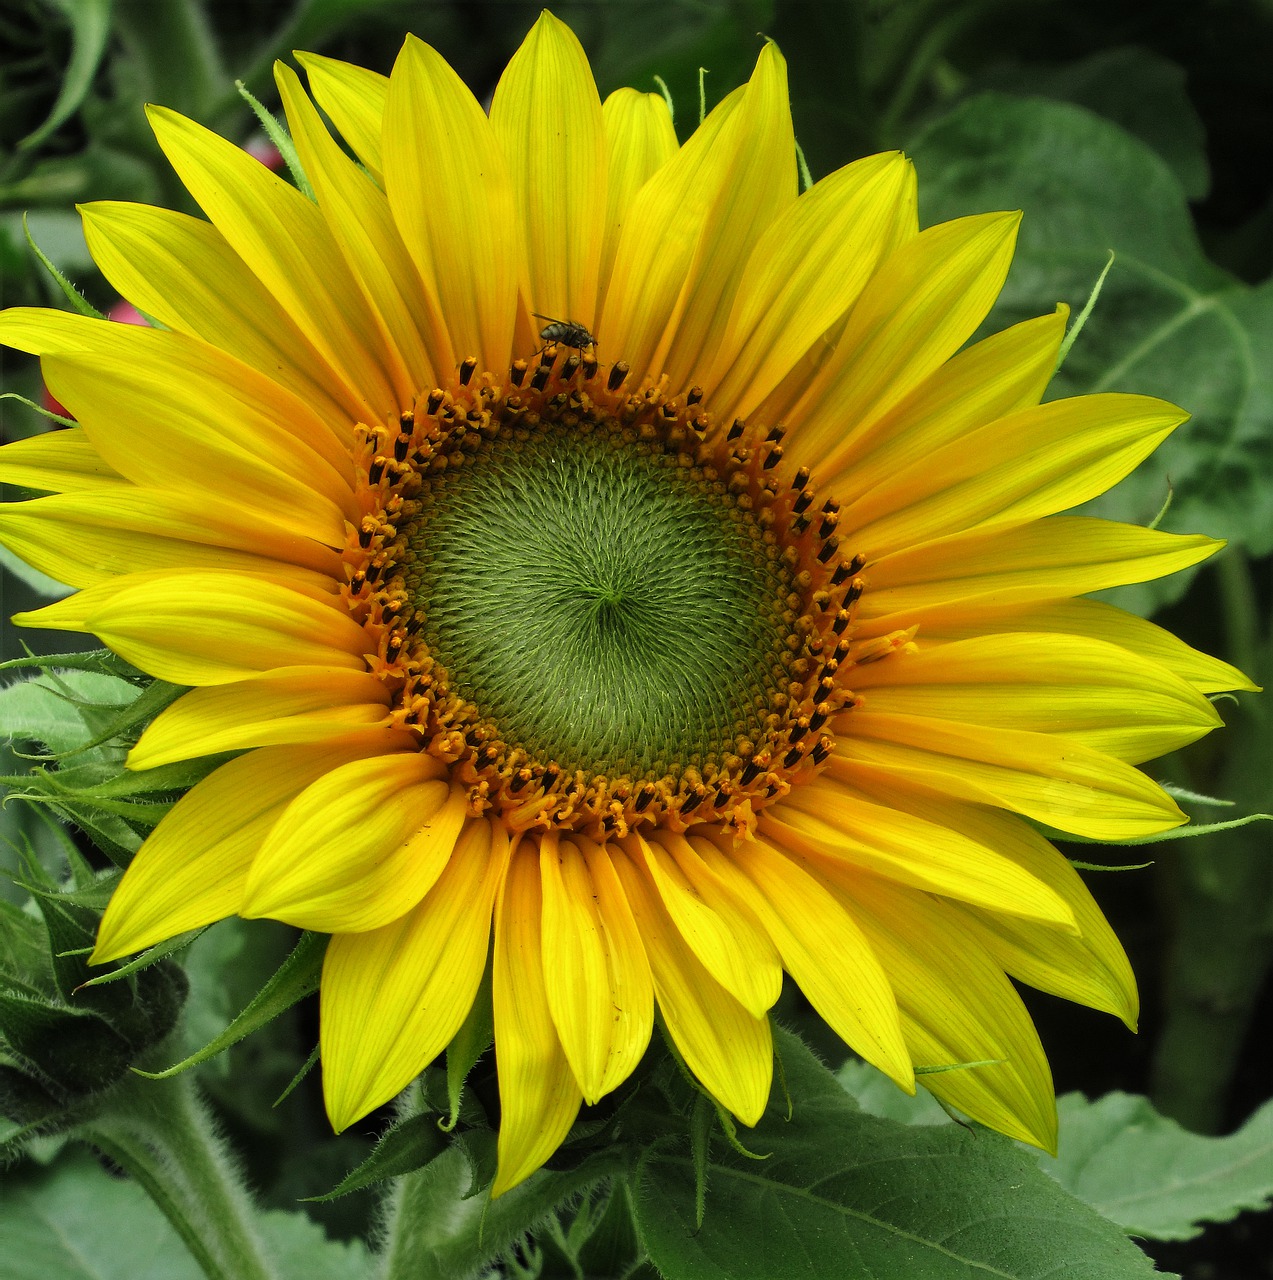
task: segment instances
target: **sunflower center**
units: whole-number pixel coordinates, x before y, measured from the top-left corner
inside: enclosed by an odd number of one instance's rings
[[[427,476],[419,496],[420,511],[406,534],[411,556],[403,581],[424,618],[421,635],[459,694],[483,710],[506,742],[568,771],[645,779],[719,763],[761,734],[776,697],[785,694],[784,645],[792,578],[775,542],[723,482],[605,413],[567,413],[570,423],[545,414],[535,429],[501,433],[455,467]]]
[[[535,366],[516,359],[506,375],[478,372],[475,360],[462,363],[452,386],[426,392],[399,422],[357,428],[357,493],[365,515],[349,539],[346,603],[370,637],[369,667],[389,689],[391,722],[451,767],[475,814],[495,811],[511,830],[566,828],[602,840],[651,823],[680,831],[704,822],[750,830],[757,811],[812,775],[831,754],[834,717],[854,705],[848,674],[882,642],[855,641],[852,614],[863,589],[860,558],[840,555],[835,500],[816,505],[807,470],[782,466],[781,429],[714,424],[697,388],[672,398],[660,383],[629,391],[624,363],[602,370],[593,356],[568,355],[550,344]]]

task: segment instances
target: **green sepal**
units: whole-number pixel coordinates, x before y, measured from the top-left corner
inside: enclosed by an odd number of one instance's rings
[[[291,1080],[271,1105],[276,1108],[284,1102],[320,1060],[321,1048],[320,1044],[316,1044],[302,1065],[294,1075]]]
[[[30,1067],[28,1073],[63,1102],[107,1088],[126,1070],[133,1055],[133,1047],[101,1014],[56,1005],[49,1001],[8,991],[0,993],[0,1028],[9,1047],[21,1066]]]
[[[264,1025],[306,996],[318,990],[322,963],[328,939],[326,935],[305,932],[276,972],[242,1011],[222,1032],[200,1050],[168,1068],[154,1073],[134,1068],[135,1073],[151,1079],[167,1079],[216,1056]]]
[[[705,1212],[713,1109],[707,1096],[700,1094],[696,1099],[691,1115],[690,1144],[694,1171],[695,1193],[695,1228],[701,1228]]]
[[[267,136],[279,152],[298,190],[312,201],[316,201],[316,195],[300,161],[294,142],[286,128],[247,88],[242,80],[235,80],[235,87],[239,94],[249,105]]]
[[[446,1050],[446,1078],[449,1109],[449,1116],[437,1123],[442,1132],[452,1132],[460,1116],[461,1101],[464,1082],[481,1055],[494,1043],[494,1032],[490,959],[488,954],[487,965],[477,994],[465,1020]]]
[[[28,227],[26,213],[23,217],[23,228],[27,243],[41,264],[52,278],[74,310],[79,314],[105,321],[107,316],[91,305],[87,300],[52,262],[35,242]]]
[[[27,669],[38,669],[44,671],[67,670],[80,670],[116,676],[140,687],[150,684],[153,679],[109,649],[101,648],[92,650],[46,655],[28,654],[23,657],[14,658],[0,663],[0,672]]]
[[[440,1131],[436,1116],[426,1111],[395,1122],[381,1137],[369,1156],[353,1170],[334,1188],[326,1194],[305,1198],[314,1202],[327,1202],[380,1182],[409,1173],[429,1163],[444,1151],[448,1144]]]
[[[80,984],[75,990],[79,991],[117,982],[158,963],[170,955],[188,946],[203,933],[208,926],[204,926],[174,936],[150,947],[126,963],[105,973],[99,973]]]

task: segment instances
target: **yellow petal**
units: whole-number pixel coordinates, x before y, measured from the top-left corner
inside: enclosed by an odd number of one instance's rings
[[[1107,641],[1162,666],[1203,693],[1237,690],[1255,691],[1258,687],[1232,665],[1193,649],[1170,632],[1146,620],[1102,602],[1084,599],[1072,599],[1022,606],[1003,606],[993,603],[974,605],[960,604],[949,609],[928,611],[918,642],[942,643],[998,632],[1031,632],[1066,634]]]
[[[1004,974],[945,904],[867,878],[836,888],[844,905],[852,912],[884,962],[896,988],[908,1045],[917,1066],[956,1068],[919,1075],[920,1082],[943,1101],[1001,1133],[1054,1152],[1056,1145],[1056,1113],[1050,1069],[1030,1017]],[[972,1062],[986,1062],[985,1066],[959,1067]]]
[[[612,861],[610,848],[578,837],[576,841],[583,850],[594,887],[601,925],[609,947],[611,1004],[610,1015],[614,1025],[610,1055],[600,1086],[603,1094],[613,1089],[629,1076],[644,1055],[653,1030],[654,990],[649,961],[632,910]]]
[[[14,441],[0,448],[0,483],[55,493],[78,492],[99,492],[108,488],[129,488],[129,483],[104,461],[90,443],[82,427],[52,430]]]
[[[532,1174],[555,1152],[573,1124],[582,1096],[557,1036],[545,991],[541,925],[542,905],[538,852],[533,841],[525,841],[515,850],[496,906],[492,986],[493,1008],[501,1118],[498,1140],[498,1170],[491,1194],[497,1197]]]
[[[301,162],[331,231],[379,326],[386,363],[394,379],[400,404],[410,404],[421,388],[434,385],[445,370],[448,374],[455,361],[436,297],[423,285],[395,226],[385,193],[349,159],[329,134],[292,70],[276,63],[276,80]]]
[[[777,216],[795,202],[798,189],[794,137],[788,96],[786,64],[774,43],[768,42],[763,48],[733,122],[731,155],[721,144],[708,156],[708,166],[725,161],[728,167],[718,185],[709,172],[700,173],[700,180],[714,193],[676,309],[654,363],[666,371],[674,386],[683,387],[701,380],[708,372],[724,337],[732,302],[751,251]]]
[[[627,1077],[643,1055],[653,1026],[653,988],[648,964],[635,923],[606,851],[581,837],[559,841],[553,831],[542,836],[540,847],[541,879],[544,905],[543,944],[545,990],[560,1041],[586,1102],[593,1103]]]
[[[779,846],[762,839],[731,842],[693,839],[693,844],[714,872],[741,897],[769,931],[789,973],[823,1019],[853,1049],[911,1093],[914,1089],[911,1063],[902,1036],[897,1007],[888,974],[855,922],[815,878],[796,865]]]
[[[151,106],[146,111],[159,144],[194,199],[262,284],[270,292],[363,407],[363,421],[375,422],[408,406],[397,401],[388,375],[369,336],[375,333],[374,322],[316,205],[233,143],[166,108]]]
[[[232,502],[206,494],[196,504],[186,495],[115,483],[105,488],[60,494],[0,507],[0,539],[29,564],[72,586],[87,587],[124,574],[160,569],[205,568],[269,572],[279,563],[293,564],[334,579],[343,575],[339,556],[328,548],[272,525]]]
[[[386,76],[366,68],[313,53],[297,51],[294,56],[306,71],[314,98],[379,185],[383,187],[381,148],[383,119],[389,84]]]
[[[711,976],[687,945],[643,869],[616,851],[613,858],[649,957],[657,1000],[668,1030],[686,1064],[709,1093],[746,1125],[754,1125],[763,1113],[771,1087],[773,1059],[771,1032],[767,1017],[755,1018]]]
[[[676,152],[678,145],[670,113],[661,95],[641,93],[631,88],[621,88],[610,95],[602,105],[602,118],[606,137],[608,164],[607,200],[599,275],[599,294],[593,322],[595,328],[603,309],[622,231],[631,215],[636,195],[648,179]]]
[[[1187,821],[1170,796],[1134,768],[1104,754],[1045,734],[954,724],[922,717],[866,712],[853,712],[852,731],[839,739],[827,772],[852,784],[854,762],[894,770],[911,784],[962,800],[1010,809],[1056,828],[1099,840],[1116,840],[1161,832]]]
[[[146,769],[184,759],[247,748],[312,742],[348,737],[360,728],[373,729],[387,723],[389,694],[385,684],[367,672],[341,668],[299,667],[279,669],[226,684],[191,690],[152,721],[128,755],[130,769]]]
[[[1088,517],[1054,516],[1038,521],[949,536],[894,553],[867,567],[868,589],[859,604],[859,636],[875,636],[922,621],[922,611],[957,602],[1019,604],[1154,579],[1198,563],[1220,549],[1225,543],[1199,535],[1176,535]]]
[[[111,899],[101,924],[91,963],[100,963],[139,951],[155,943],[238,912],[251,860],[287,805],[319,777],[366,752],[383,752],[398,735],[386,735],[369,745],[345,743],[261,749],[226,763],[193,787],[172,809],[137,853]]]
[[[711,871],[687,839],[666,830],[646,840],[639,836],[631,838],[634,855],[642,857],[666,909],[683,938],[713,977],[755,1017],[763,1017],[781,994],[782,962],[768,934],[754,915]]]
[[[92,633],[147,673],[178,684],[200,685],[225,683],[254,672],[295,665],[336,666],[363,670],[363,654],[371,648],[365,632],[334,598],[326,604],[290,586],[244,574],[206,570],[187,572],[164,570],[115,579],[33,612],[14,615],[19,625]]]
[[[545,9],[508,65],[495,90],[490,111],[490,124],[502,149],[513,184],[520,224],[524,228],[532,310],[551,318],[576,320],[590,327],[595,319],[602,236],[607,204],[607,161],[600,102],[587,58],[577,38],[566,25]]]
[[[964,924],[1003,968],[1022,981],[1085,1005],[1113,1013],[1134,1029],[1138,1008],[1135,979],[1119,941],[1072,865],[1025,821],[1014,815],[976,805],[964,804],[907,786],[904,778],[859,764],[855,768],[855,789],[873,801],[959,831],[1010,859],[1064,900],[1079,930],[1072,932],[964,904],[950,904]]]
[[[343,449],[349,448],[349,424],[364,415],[363,402],[332,369],[215,227],[180,212],[139,204],[101,201],[80,206],[86,240],[96,263],[114,288],[144,313],[177,332],[209,342],[292,391],[323,420]]]
[[[964,218],[938,225],[922,232],[885,262],[863,292],[829,362],[800,405],[790,414],[787,455],[792,461],[816,467],[821,476],[838,471],[855,438],[955,352],[975,330],[997,297],[1011,260],[1020,214],[996,213]]]
[[[394,220],[423,280],[433,284],[458,357],[476,357],[481,367],[497,371],[508,365],[522,265],[513,190],[505,161],[487,118],[467,87],[434,49],[409,35],[393,69],[385,110],[384,137],[385,184]]]
[[[848,312],[840,315],[792,365],[774,388],[753,410],[755,420],[771,423],[787,421],[828,363],[834,358],[849,318]],[[908,162],[903,173],[904,181],[884,232],[883,245],[877,257],[877,264],[884,263],[919,235],[917,182],[913,167]],[[818,286],[819,292],[828,289],[828,282],[822,279]]]
[[[636,381],[650,371],[657,352],[661,347],[691,266],[710,211],[728,178],[736,145],[738,113],[745,89],[739,87],[718,104],[681,149],[649,178],[634,198],[620,234],[601,319],[595,331],[608,358],[628,361]]]
[[[826,177],[780,213],[757,242],[739,282],[726,334],[704,387],[717,418],[725,422],[750,415],[798,361],[847,312],[874,271],[891,238],[898,204],[914,180],[912,166],[899,152],[890,152],[861,159]]]
[[[434,758],[416,751],[357,761],[335,770],[310,786],[290,804],[252,863],[240,915],[281,919],[299,927],[328,932],[361,932],[386,925],[416,906],[447,865],[464,822],[467,800],[464,790],[444,780],[445,767]]]
[[[40,355],[49,387],[79,418],[92,448],[120,474],[149,487],[202,493],[212,486],[242,505],[259,509],[268,520],[335,546],[344,546],[344,518],[356,519],[350,458],[317,417],[291,393],[210,346],[176,333],[104,322],[57,311],[15,308],[0,314],[0,341]]]
[[[854,690],[868,711],[930,717],[939,720],[1044,732],[1061,736],[1134,763],[1165,754],[1220,726],[1218,713],[1202,695],[1158,665],[1106,642],[1073,636],[1006,634],[959,641],[913,654],[897,653],[885,661],[863,666],[855,674]]]
[[[767,838],[807,855],[847,861],[875,874],[918,889],[1074,930],[1074,923],[1066,905],[1049,889],[1004,856],[959,831],[927,821],[908,812],[870,803],[826,777],[793,791],[784,803],[765,810],[760,825]]]
[[[940,448],[920,454],[846,509],[838,530],[856,551],[873,560],[898,549],[995,522],[1016,522],[1050,515],[1106,492],[1157,447],[1188,415],[1174,406],[1148,397],[1106,394],[1055,401],[1000,418]]]
[[[925,457],[983,425],[1038,403],[1053,374],[1069,311],[1062,303],[1052,314],[1025,320],[966,348],[941,365],[867,430],[856,434],[846,465],[826,482],[845,506],[874,491],[915,458]]]
[[[437,882],[418,905],[399,919],[374,931],[335,934],[326,953],[322,975],[320,1029],[324,1092],[328,1114],[337,1133],[397,1094],[443,1050],[464,1022],[480,984],[488,953],[493,902],[507,865],[508,839],[501,826],[482,820],[470,820]]]

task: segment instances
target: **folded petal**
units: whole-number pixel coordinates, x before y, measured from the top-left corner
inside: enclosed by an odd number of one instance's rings
[[[224,684],[189,691],[152,721],[128,756],[128,768],[145,769],[180,760],[252,747],[279,746],[347,738],[362,729],[375,734],[388,723],[388,691],[386,685],[367,672],[342,668],[298,667],[277,669]]]
[[[544,911],[542,936],[545,990],[559,1038],[586,1102],[593,1103],[631,1074],[646,1049],[653,1026],[653,988],[648,961],[631,910],[610,861],[610,852],[581,837],[558,840],[552,831],[541,838],[540,855]]]
[[[1065,930],[968,904],[949,904],[988,952],[1012,976],[1041,989],[1114,1014],[1134,1029],[1139,1008],[1135,980],[1124,950],[1071,863],[1025,821],[1015,815],[977,805],[968,805],[909,786],[905,780],[887,771],[858,764],[855,768],[855,789],[869,799],[956,830],[996,850],[1053,891],[1067,906],[1078,930]]]
[[[1014,413],[966,433],[943,447],[921,453],[843,511],[838,533],[859,553],[873,560],[908,546],[993,523],[1014,522],[1055,514],[1107,491],[1156,448],[1187,416],[1181,409],[1150,397],[1107,394],[1053,401]]]
[[[823,1019],[853,1049],[911,1093],[914,1082],[889,976],[853,919],[817,881],[785,854],[783,847],[764,840],[745,840],[729,844],[724,836],[714,842],[695,838],[692,845],[722,882],[735,891],[767,928],[789,973]]]
[[[282,307],[363,408],[359,418],[372,424],[409,406],[398,401],[374,340],[375,323],[316,205],[232,142],[167,109],[151,106],[147,114],[160,145],[183,183],[230,245]]]
[[[323,600],[285,583],[235,572],[163,570],[137,574],[93,587],[37,611],[15,615],[17,624],[91,633],[149,674],[178,684],[199,685],[225,683],[255,672],[296,665],[333,666],[363,670],[363,654],[371,648],[367,636],[334,596]]]
[[[240,915],[280,919],[297,926],[327,932],[363,932],[388,924],[416,906],[447,865],[465,820],[467,797],[463,788],[446,780],[445,767],[437,759],[417,751],[356,761],[333,771],[310,786],[289,805],[252,863]]]
[[[572,31],[545,9],[507,66],[495,90],[490,111],[491,126],[506,159],[525,240],[532,309],[547,317],[591,324],[596,312],[599,269],[606,210],[606,149],[600,102],[586,55]]]
[[[0,446],[0,483],[54,493],[93,492],[116,487],[127,488],[130,484],[104,460],[92,445],[81,426],[44,432]]]
[[[894,552],[866,568],[868,588],[859,605],[859,636],[874,636],[922,621],[927,610],[962,602],[1005,605],[1086,593],[1164,576],[1197,563],[1219,550],[1224,543],[1199,535],[1177,535],[1088,517],[1054,516],[1042,520],[949,536]]]
[[[916,1078],[942,1101],[1002,1133],[1055,1153],[1057,1124],[1051,1073],[1034,1025],[1008,979],[948,906],[866,877],[844,885],[830,881],[842,904],[852,913],[887,967],[897,994],[909,1050],[918,1067],[930,1068]]]
[[[771,1088],[773,1057],[771,1033],[767,1018],[753,1016],[702,966],[666,911],[646,871],[628,857],[615,853],[614,860],[649,957],[657,1000],[669,1032],[685,1062],[707,1091],[746,1125],[754,1125],[763,1113]]]
[[[654,362],[677,387],[687,387],[707,376],[725,334],[731,303],[753,248],[776,217],[797,199],[795,143],[788,94],[786,64],[774,43],[768,42],[763,48],[732,124],[732,149],[719,143],[709,154],[699,178],[713,195],[677,305]],[[718,185],[709,169],[718,162],[727,166]]]
[[[292,70],[277,63],[276,80],[301,162],[313,187],[320,208],[378,326],[385,363],[394,381],[400,404],[410,405],[422,387],[431,386],[456,363],[436,296],[424,286],[396,229],[385,193],[350,160],[328,132]]]
[[[1053,374],[1070,310],[1062,304],[1051,314],[1026,320],[968,346],[936,369],[864,431],[856,432],[842,469],[825,479],[845,506],[870,493],[917,457],[925,457],[978,427],[1039,403]]]
[[[378,184],[383,188],[381,146],[384,110],[389,86],[388,77],[369,69],[314,53],[297,51],[294,56],[307,72],[311,91],[320,108],[329,116],[344,139]]]
[[[488,119],[470,91],[434,49],[409,35],[393,69],[385,109],[383,141],[386,192],[399,232],[424,281],[435,290],[458,357],[476,357],[481,367],[498,371],[507,365],[511,352],[519,285],[524,271],[513,188],[505,160]]]
[[[1164,628],[1108,604],[1086,599],[1070,599],[1015,606],[994,603],[960,604],[927,612],[918,641],[921,647],[929,643],[945,643],[991,633],[1026,632],[1073,635],[1110,642],[1149,661],[1155,662],[1203,693],[1237,690],[1254,691],[1258,687],[1232,665],[1194,649]]]
[[[69,586],[87,587],[122,575],[158,569],[206,568],[268,573],[282,565],[295,565],[334,579],[343,575],[340,557],[327,547],[272,524],[229,500],[206,494],[196,502],[187,494],[115,484],[100,488],[60,494],[0,507],[0,539],[30,564]]]
[[[958,219],[929,228],[900,248],[878,271],[860,297],[834,353],[802,401],[789,415],[788,458],[816,469],[821,477],[836,473],[857,437],[953,354],[975,330],[996,299],[1010,264],[1020,214],[996,213]]]
[[[855,763],[895,771],[911,785],[966,801],[1009,809],[1056,828],[1099,840],[1117,840],[1166,831],[1188,820],[1172,799],[1149,779],[1129,765],[1076,743],[1026,731],[961,725],[922,717],[868,712],[854,713],[852,731],[840,737],[828,766],[829,775],[853,783]]]
[[[599,293],[594,315],[583,320],[595,330],[604,306],[621,234],[631,216],[636,196],[647,180],[675,154],[678,144],[668,107],[661,95],[641,93],[632,88],[622,88],[609,95],[601,107],[606,140],[608,161],[607,200],[599,275]]]
[[[1158,665],[1101,640],[1057,635],[1006,634],[959,641],[915,653],[897,653],[885,661],[862,666],[855,674],[854,690],[868,711],[930,717],[939,720],[1056,734],[1133,763],[1157,757],[1197,739],[1222,723],[1212,704],[1192,687]]]
[[[501,1116],[498,1140],[498,1171],[490,1194],[496,1197],[529,1176],[555,1152],[573,1123],[583,1098],[558,1038],[545,989],[541,923],[543,906],[538,851],[533,841],[525,841],[515,850],[496,906],[492,987],[494,1023]]]
[[[891,243],[898,206],[914,182],[913,168],[899,152],[890,152],[861,159],[826,177],[780,212],[757,242],[739,280],[725,337],[703,385],[717,418],[727,422],[751,414],[783,378],[853,305]]]
[[[493,903],[507,866],[509,840],[499,824],[470,819],[437,882],[417,906],[388,925],[360,933],[336,933],[327,950],[322,974],[320,1030],[324,1093],[333,1128],[338,1132],[397,1094],[442,1052],[464,1022],[478,990],[488,955]]]
[[[609,358],[629,362],[635,379],[660,370],[654,368],[710,213],[728,181],[738,134],[738,113],[745,90],[738,88],[715,106],[684,146],[648,179],[633,199],[619,237],[604,308],[596,333]]]
[[[344,450],[349,446],[349,425],[365,413],[361,399],[334,370],[214,226],[184,213],[140,204],[99,201],[80,206],[86,240],[97,265],[121,296],[172,330],[210,343],[286,387],[320,416]]]
[[[780,996],[782,981],[782,964],[774,943],[756,916],[711,870],[685,837],[664,830],[647,838],[632,837],[634,852],[641,857],[672,921],[703,965],[754,1017],[763,1017]]]
[[[921,890],[1070,929],[1075,927],[1068,908],[1053,892],[991,846],[987,846],[954,829],[887,806],[875,805],[825,777],[793,791],[784,803],[763,811],[760,830],[770,839],[807,855],[848,861],[863,870]]]
[[[383,732],[378,740],[260,749],[228,762],[193,787],[175,806],[141,847],[112,896],[102,921],[91,963],[103,963],[239,912],[252,859],[286,807],[318,778],[365,753],[381,753],[406,736]]]

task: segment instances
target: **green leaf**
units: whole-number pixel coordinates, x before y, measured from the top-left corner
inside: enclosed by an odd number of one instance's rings
[[[908,1095],[876,1068],[856,1057],[848,1060],[835,1074],[842,1087],[858,1104],[865,1113],[911,1125],[940,1125],[950,1123],[950,1117],[927,1089],[919,1088],[914,1095]]]
[[[373,1273],[372,1262],[366,1247],[360,1240],[335,1241],[328,1239],[321,1226],[302,1212],[269,1211],[260,1216],[259,1231],[264,1240],[266,1252],[274,1262],[281,1280],[364,1280]]]
[[[308,1198],[320,1202],[329,1201],[379,1182],[411,1172],[428,1164],[444,1150],[447,1142],[438,1127],[436,1115],[427,1112],[411,1116],[391,1126],[378,1141],[370,1156],[353,1170],[330,1193]]]
[[[1102,49],[1086,58],[1050,67],[1030,66],[994,74],[988,87],[1018,95],[1055,99],[1079,105],[1113,122],[1155,151],[1169,165],[1188,200],[1202,200],[1209,187],[1205,129],[1188,95],[1185,71],[1179,64],[1140,47]]]
[[[302,934],[296,946],[274,975],[223,1032],[197,1052],[163,1071],[151,1072],[138,1070],[137,1074],[153,1079],[167,1079],[215,1056],[266,1024],[304,997],[318,990],[320,973],[327,940],[325,935],[306,932]]]
[[[1187,1240],[1201,1233],[1203,1222],[1228,1221],[1244,1210],[1264,1209],[1273,1198],[1273,1099],[1263,1104],[1236,1133],[1221,1138],[1192,1134],[1161,1114],[1144,1098],[1115,1091],[1093,1102],[1076,1093],[1059,1098],[1060,1148],[1057,1158],[1040,1155],[1040,1166],[1069,1191],[1132,1235],[1160,1240]]]
[[[202,1274],[173,1229],[136,1183],[112,1176],[86,1152],[76,1148],[45,1169],[30,1167],[8,1172],[0,1181],[0,1257],[4,1257],[5,1280],[203,1280]]]
[[[0,1254],[5,1280],[203,1280],[203,1274],[171,1225],[134,1180],[112,1176],[82,1148],[71,1148],[45,1169],[30,1164],[0,1176]],[[274,1261],[280,1280],[365,1280],[371,1269],[367,1250],[359,1241],[329,1242],[321,1227],[302,1213],[273,1211],[257,1215],[256,1225],[268,1256]]]
[[[36,148],[77,110],[88,92],[102,57],[110,31],[112,0],[46,0],[63,13],[72,25],[72,52],[70,62],[62,78],[59,94],[47,119],[34,131],[18,143],[19,149],[30,150]]]
[[[0,690],[0,723],[6,736],[15,741],[41,743],[54,755],[71,752],[85,745],[94,735],[94,729],[86,722],[85,704],[119,706],[137,699],[137,689],[114,676],[81,671],[68,673],[56,679],[45,674],[20,681]]]
[[[1242,543],[1256,556],[1273,550],[1273,383],[1273,363],[1259,355],[1273,347],[1273,281],[1255,289],[1238,283],[1206,259],[1196,239],[1184,191],[1159,155],[1112,123],[1067,103],[989,93],[972,98],[922,132],[908,147],[919,169],[921,207],[925,224],[992,208],[1025,210],[1015,263],[989,327],[1049,311],[1058,299],[1080,307],[1111,248],[1118,255],[1097,308],[1053,384],[1052,396],[1104,390],[1131,391],[1161,396],[1194,414],[1130,478],[1085,508],[1088,513],[1145,524],[1155,516],[1170,486],[1175,499],[1161,526],[1169,531],[1200,532]],[[1146,613],[1182,594],[1191,576],[1186,573],[1121,591],[1118,602]]]
[[[668,1280],[824,1280],[828,1276],[873,1276],[928,1280],[985,1275],[1014,1278],[1069,1276],[1092,1280],[1121,1280],[1155,1275],[1151,1262],[1121,1233],[1040,1173],[1029,1155],[998,1135],[955,1125],[910,1127],[861,1113],[836,1080],[794,1035],[775,1031],[795,1106],[790,1122],[774,1102],[747,1141],[753,1149],[773,1152],[765,1163],[747,1162],[722,1143],[714,1146],[704,1225],[694,1230],[694,1167],[688,1152],[660,1143],[644,1157],[633,1199],[639,1233],[655,1265]]]

